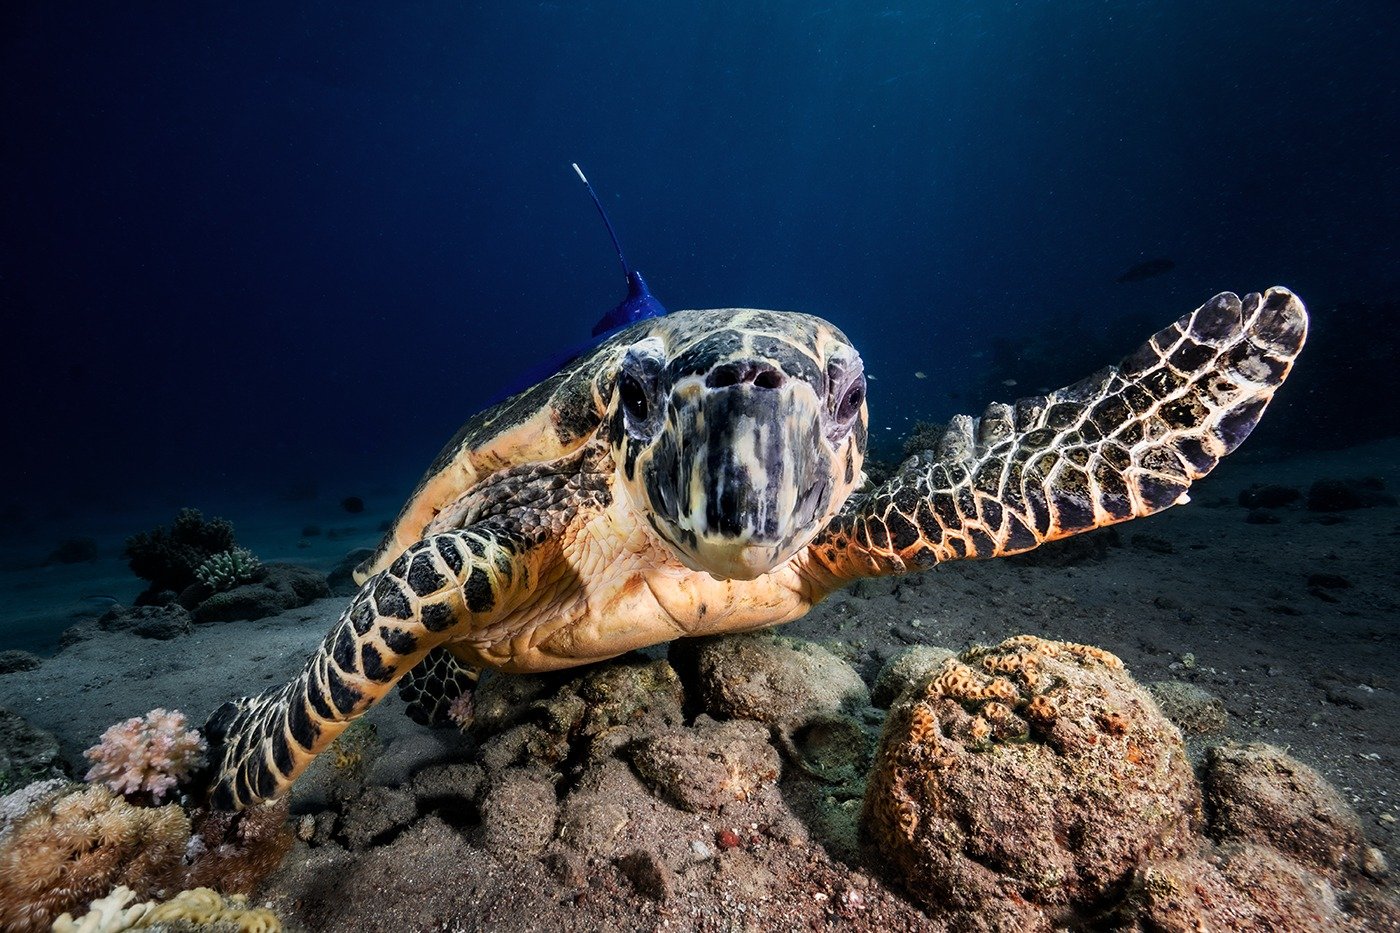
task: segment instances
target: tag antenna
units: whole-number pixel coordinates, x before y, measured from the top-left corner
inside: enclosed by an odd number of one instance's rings
[[[583,172],[577,163],[571,163],[574,170],[584,185],[605,224],[617,254],[625,278],[630,276],[630,267],[627,263],[614,228],[609,219],[600,200]]]

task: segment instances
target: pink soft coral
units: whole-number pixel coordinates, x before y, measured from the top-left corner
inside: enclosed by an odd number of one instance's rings
[[[84,753],[94,764],[85,777],[89,782],[100,781],[113,791],[128,797],[145,793],[156,803],[201,764],[207,744],[197,731],[186,728],[186,717],[182,712],[156,708],[143,717],[134,717],[109,727],[103,734],[100,742]]]

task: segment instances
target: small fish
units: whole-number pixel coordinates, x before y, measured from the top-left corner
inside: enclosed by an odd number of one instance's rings
[[[922,371],[916,371],[913,376],[917,379],[923,380],[928,378],[926,373]]]
[[[1175,267],[1175,262],[1167,258],[1158,258],[1135,264],[1128,269],[1115,280],[1119,284],[1135,282],[1144,280],[1167,273]]]
[[[1013,379],[1007,379],[1002,381],[1002,385],[1009,388],[1014,387],[1018,384],[1017,380]]]

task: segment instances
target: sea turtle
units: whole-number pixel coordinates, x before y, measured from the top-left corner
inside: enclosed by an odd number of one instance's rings
[[[683,311],[629,326],[545,381],[471,418],[438,455],[373,557],[359,567],[360,590],[293,682],[219,707],[203,728],[212,750],[206,785],[213,806],[236,809],[281,793],[344,728],[400,682],[415,717],[432,722],[474,682],[478,668],[535,673],[593,662],[674,638],[758,629],[799,618],[824,597],[858,578],[917,570],[943,561],[1014,554],[1075,533],[1150,514],[1186,501],[1187,488],[1244,440],[1287,375],[1306,337],[1304,305],[1285,288],[1243,298],[1225,292],[1160,332],[1126,359],[1062,390],[954,418],[934,449],[912,456],[879,486],[862,486],[867,436],[866,381],[860,354],[833,324],[806,314],[740,309]]]

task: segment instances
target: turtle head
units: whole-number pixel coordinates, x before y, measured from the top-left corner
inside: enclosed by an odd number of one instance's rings
[[[658,320],[623,351],[612,388],[606,423],[620,481],[632,505],[685,566],[726,579],[753,579],[775,568],[802,549],[835,514],[861,482],[867,436],[864,371],[859,355],[839,331],[820,319],[798,314],[732,310],[680,313]]]

